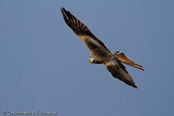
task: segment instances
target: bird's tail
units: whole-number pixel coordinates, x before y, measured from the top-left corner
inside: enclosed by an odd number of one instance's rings
[[[114,54],[118,59],[119,60],[123,63],[128,65],[139,69],[143,71],[145,71],[142,65],[139,64],[129,59],[124,53],[121,53],[118,51]]]

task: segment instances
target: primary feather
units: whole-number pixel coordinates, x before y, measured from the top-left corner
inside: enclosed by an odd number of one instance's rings
[[[91,53],[90,58],[90,60],[95,61],[90,63],[94,63],[99,64],[103,63],[111,74],[112,74],[113,77],[117,78],[122,81],[131,86],[135,88],[137,88],[134,81],[132,77],[128,72],[125,67],[117,57],[116,55],[112,54],[110,50],[105,46],[103,42],[96,37],[88,28],[86,25],[85,25],[80,21],[77,18],[64,8],[61,8],[61,11],[66,24],[73,30],[75,34],[81,38],[85,43],[89,49]]]

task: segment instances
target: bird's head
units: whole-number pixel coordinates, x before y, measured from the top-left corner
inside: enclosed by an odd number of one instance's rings
[[[90,56],[89,61],[91,63],[97,64],[101,64],[102,63],[98,61],[96,57]]]
[[[96,61],[96,59],[90,58],[89,59],[90,64],[91,63],[95,63]]]

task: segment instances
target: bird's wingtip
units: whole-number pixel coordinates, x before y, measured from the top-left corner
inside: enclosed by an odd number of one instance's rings
[[[137,89],[138,89],[138,88],[135,84],[133,87]]]

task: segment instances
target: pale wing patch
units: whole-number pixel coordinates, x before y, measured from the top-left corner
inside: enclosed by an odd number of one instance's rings
[[[90,43],[94,43],[99,46],[100,45],[101,47],[101,44],[95,40],[90,37],[91,36],[82,35],[78,35],[85,43],[92,42]]]

